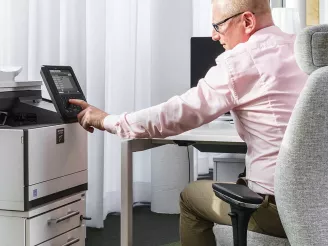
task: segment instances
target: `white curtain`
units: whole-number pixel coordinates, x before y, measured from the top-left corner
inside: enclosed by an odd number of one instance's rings
[[[328,24],[328,1],[326,0],[320,0],[319,5],[320,3],[319,8],[320,8],[319,12],[320,20],[320,24]]]
[[[41,65],[45,64],[68,65],[72,66],[85,93],[90,103],[111,113],[120,113],[150,106],[150,48],[150,41],[149,0],[126,0],[122,1],[90,0],[0,0],[0,65],[14,65],[23,66],[23,70],[16,80],[42,80],[39,73]],[[119,139],[99,131],[89,135],[88,143],[89,183],[89,190],[87,194],[87,215],[93,218],[89,226],[102,227],[105,216],[110,212],[120,211],[120,161]],[[149,152],[136,155],[135,166],[135,179],[143,183],[150,183],[150,169]],[[136,193],[136,200],[150,200],[149,185]],[[45,88],[43,96],[48,97]]]
[[[150,1],[146,0],[137,1],[133,0],[123,1],[107,1],[106,13],[107,19],[107,23],[105,32],[106,36],[106,96],[106,111],[115,114],[132,111],[150,106],[149,98],[150,78],[150,23],[149,19],[150,13],[149,7]],[[102,219],[110,212],[115,212],[120,211],[120,169],[120,138],[109,134],[105,134],[104,170],[103,183],[103,192],[99,194],[99,198],[104,200],[98,204],[103,204],[101,218],[99,218],[98,223],[102,223]],[[134,155],[134,175],[135,201],[149,201],[150,193],[150,164],[148,152],[142,152]],[[97,210],[91,210],[92,214],[97,213]],[[97,177],[92,177],[95,182]]]
[[[287,33],[293,34],[297,34],[301,29],[301,24],[300,17],[298,9],[294,8],[273,8],[272,10],[272,14],[273,20],[276,26],[277,26],[283,31]]]
[[[40,71],[41,65],[68,65],[72,66],[89,102],[101,108],[105,108],[105,87],[106,29],[106,0],[100,0],[29,0],[0,0],[0,65],[23,66],[23,72],[15,79],[24,81],[29,80],[41,80]],[[91,211],[102,211],[102,197],[103,185],[93,177],[97,177],[102,180],[104,165],[104,138],[102,133],[98,132],[89,136],[89,181],[88,204],[88,213],[97,221],[103,217],[102,213],[94,213]],[[49,98],[47,91],[43,86],[43,96]],[[101,226],[101,223],[96,223],[95,226]]]
[[[190,39],[192,35],[192,1],[188,0],[182,0],[178,1],[174,0],[151,0],[151,64],[151,104],[156,105],[168,99],[174,95],[181,94],[190,88],[190,71],[189,67],[190,61]],[[178,204],[180,192],[188,184],[189,180],[188,153],[186,148],[168,145],[163,147],[155,149],[151,151],[151,210],[160,213],[179,213],[179,208]]]
[[[290,8],[298,9],[296,10],[299,12],[300,20],[300,26],[302,30],[305,26],[306,28],[306,0],[285,0],[285,7]],[[325,1],[327,0],[323,0]]]
[[[193,0],[193,37],[211,37],[213,27],[211,26],[212,20],[212,15],[211,0]],[[211,154],[200,152],[195,147],[193,151],[194,167],[194,179],[196,180],[199,175],[205,175],[209,173],[209,169],[213,167],[213,159]]]
[[[42,64],[68,65],[72,66],[87,97],[88,102],[113,114],[138,110],[161,102],[174,95],[182,93],[189,88],[189,40],[192,34],[192,2],[188,0],[179,1],[139,0],[0,0],[0,65],[22,66],[23,70],[16,80],[41,80],[39,71]],[[109,212],[120,212],[120,138],[99,132],[88,135],[89,189],[87,195],[87,215],[93,218],[89,226],[101,228],[105,217]],[[188,180],[187,166],[179,170],[174,179],[170,168],[178,164],[178,160],[186,163],[187,157],[186,149],[172,146],[157,150],[141,152],[134,155],[134,202],[156,202],[156,194],[165,193],[169,186],[157,191],[155,186],[151,184],[152,176],[159,171],[160,164],[167,165],[163,176],[168,178],[169,184],[177,189],[170,194],[176,210],[178,195]],[[49,97],[44,87],[44,97]]]
[[[302,28],[306,27],[306,10],[307,12],[306,5],[306,0],[285,0],[286,4],[286,7],[292,8],[296,8],[299,12],[300,13],[301,27]],[[328,1],[326,0],[319,0],[319,23],[322,24],[328,24]]]
[[[271,8],[277,8],[284,7],[284,0],[270,0],[270,4]]]
[[[211,0],[205,0],[207,1],[201,0],[193,0],[193,36],[196,37],[210,37],[212,33],[213,26],[211,25],[212,21],[212,15]]]

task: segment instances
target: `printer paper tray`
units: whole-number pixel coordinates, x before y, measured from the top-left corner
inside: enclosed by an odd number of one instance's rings
[[[75,193],[87,190],[87,183],[88,177],[87,170],[85,170],[80,172],[58,178],[41,183],[29,186],[26,190],[25,195],[27,201],[25,201],[25,211],[32,208],[36,207],[61,198]]]

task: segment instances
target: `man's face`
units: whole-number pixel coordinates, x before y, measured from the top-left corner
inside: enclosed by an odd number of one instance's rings
[[[220,32],[217,32],[213,27],[212,35],[212,39],[215,41],[219,41],[223,45],[224,49],[228,50],[233,49],[237,44],[248,41],[248,35],[246,35],[244,26],[241,18],[243,14],[237,15],[238,13],[233,13],[228,16],[223,14],[224,12],[224,8],[223,4],[217,3],[212,5],[212,14],[213,18],[212,22],[217,23],[222,21],[232,16],[238,15],[232,18],[231,18],[225,22],[218,26]]]

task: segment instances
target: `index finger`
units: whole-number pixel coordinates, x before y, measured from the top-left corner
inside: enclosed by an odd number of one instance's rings
[[[69,103],[72,104],[79,106],[83,109],[87,108],[89,105],[88,103],[82,100],[76,99],[69,99]]]

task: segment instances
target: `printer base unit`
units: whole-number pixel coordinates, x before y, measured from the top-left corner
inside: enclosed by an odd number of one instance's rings
[[[16,127],[4,126],[0,128],[0,154],[1,158],[0,165],[0,209],[6,210],[25,211],[49,202],[87,189],[87,181],[88,177],[87,168],[87,132],[77,123],[69,124],[35,125]]]
[[[83,220],[85,216],[86,207],[85,198],[85,193],[83,192],[53,202],[26,212],[21,212],[0,210],[0,230],[1,246],[74,246],[85,246],[86,231],[86,227]]]

